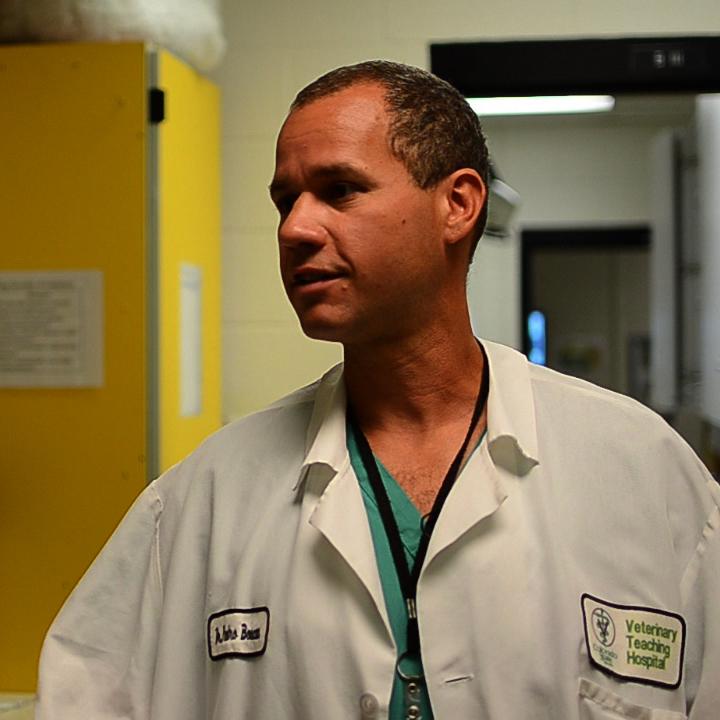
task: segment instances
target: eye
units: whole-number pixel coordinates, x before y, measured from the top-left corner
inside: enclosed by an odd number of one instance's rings
[[[276,197],[273,200],[275,206],[281,216],[289,214],[297,198],[297,195],[288,193]]]
[[[349,198],[362,190],[357,184],[348,182],[342,182],[338,181],[331,184],[327,187],[326,198],[331,202],[337,202],[349,199]]]

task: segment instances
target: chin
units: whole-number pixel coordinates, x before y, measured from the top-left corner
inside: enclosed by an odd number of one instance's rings
[[[367,333],[365,331],[367,324],[348,317],[330,317],[324,314],[305,313],[298,316],[302,330],[307,337],[317,340],[352,345],[364,340]]]
[[[296,309],[296,313],[304,334],[312,339],[349,345],[360,344],[371,341],[373,337],[372,328],[377,326],[377,322],[373,322],[368,314],[355,312],[351,309],[346,307],[316,306],[312,308]]]
[[[305,335],[311,339],[329,342],[344,342],[345,334],[337,326],[315,323],[305,323],[301,321],[301,327]]]

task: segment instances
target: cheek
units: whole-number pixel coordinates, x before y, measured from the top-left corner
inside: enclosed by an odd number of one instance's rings
[[[278,253],[280,274],[283,284],[287,289],[292,269],[288,251],[283,249],[283,248],[279,246]]]

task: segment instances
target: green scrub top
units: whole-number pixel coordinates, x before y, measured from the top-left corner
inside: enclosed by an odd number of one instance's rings
[[[359,482],[369,522],[388,616],[399,658],[406,649],[407,610],[400,586],[392,554],[385,530],[365,468],[363,464],[352,428],[347,424],[347,444],[351,463]],[[422,535],[422,516],[400,486],[376,457],[376,462],[396,520],[409,566],[413,565]],[[389,720],[401,720],[406,717],[405,702],[405,682],[395,673],[389,709]],[[420,703],[422,720],[431,720],[433,716],[426,687],[424,681],[421,685]],[[403,667],[403,671],[418,674],[422,671],[421,661],[417,667]]]

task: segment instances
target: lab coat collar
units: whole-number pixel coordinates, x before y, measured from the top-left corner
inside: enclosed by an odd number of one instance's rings
[[[481,341],[488,357],[490,384],[488,403],[488,445],[493,462],[516,474],[524,475],[539,462],[534,403],[527,359],[516,350],[488,341]],[[337,474],[347,460],[346,435],[346,397],[341,363],[328,371],[318,383],[313,410],[306,437],[306,454],[299,477],[292,489],[297,489],[304,479],[310,467],[316,464],[327,465]]]
[[[296,490],[305,478],[310,467],[317,464],[327,465],[336,473],[340,470],[347,458],[346,437],[346,397],[343,379],[342,364],[338,364],[329,370],[318,383],[313,409],[306,436],[306,455],[297,481],[292,489]]]
[[[519,475],[524,475],[539,462],[535,408],[531,383],[529,363],[526,357],[514,349],[488,341],[482,341],[489,363],[490,387],[488,401],[488,421],[487,436],[490,453],[494,462]]]

